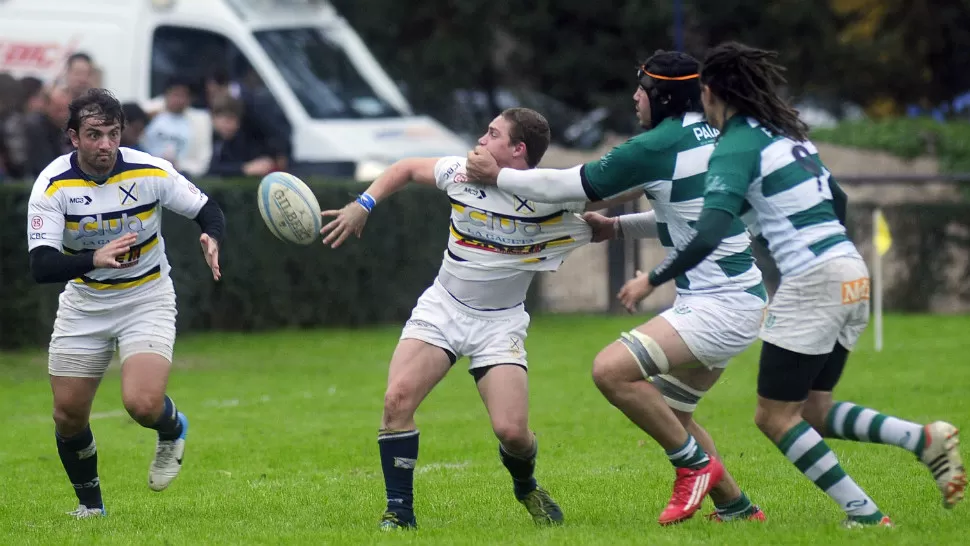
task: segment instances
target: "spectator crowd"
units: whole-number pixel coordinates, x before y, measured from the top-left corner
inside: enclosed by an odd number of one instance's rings
[[[290,145],[287,125],[280,112],[266,106],[259,88],[244,81],[233,81],[225,71],[215,70],[201,82],[176,76],[165,83],[163,94],[142,105],[132,102],[123,103],[128,125],[122,135],[121,145],[146,152],[166,159],[189,178],[259,176],[287,167]],[[73,150],[66,128],[70,102],[89,88],[101,86],[102,74],[89,55],[79,52],[69,57],[60,76],[49,83],[33,77],[18,78],[0,72],[0,182],[32,180],[55,158]]]

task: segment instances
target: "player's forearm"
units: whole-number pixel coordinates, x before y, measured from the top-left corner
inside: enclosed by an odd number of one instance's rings
[[[200,210],[195,220],[200,226],[203,233],[207,234],[221,245],[225,231],[225,217],[221,209],[216,202],[210,198]]]
[[[655,211],[651,210],[646,212],[618,216],[620,237],[630,239],[658,238],[658,231]]]
[[[697,266],[715,250],[728,232],[734,217],[731,213],[717,209],[704,209],[695,227],[697,233],[684,247],[674,250],[663,263],[652,271],[649,275],[649,283],[654,286],[659,286],[683,274]]]
[[[566,169],[541,169],[537,168],[525,170],[506,168],[500,170],[497,180],[497,186],[501,189],[514,193],[523,198],[548,203],[560,203],[590,200],[584,188],[580,172],[582,165]]]
[[[365,193],[374,198],[375,202],[380,202],[396,192],[407,186],[413,176],[413,169],[411,163],[407,160],[402,160],[393,164],[382,172],[377,179],[369,185]]]
[[[86,252],[74,255],[66,255],[49,246],[42,246],[29,251],[29,266],[34,280],[39,283],[63,283],[83,275],[95,269],[93,260],[94,252]]]

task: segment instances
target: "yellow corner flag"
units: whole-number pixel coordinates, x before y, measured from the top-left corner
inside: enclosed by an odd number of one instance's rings
[[[875,216],[875,224],[874,237],[876,249],[880,256],[884,255],[890,248],[892,244],[892,239],[888,224],[883,215],[881,210],[877,210]]]

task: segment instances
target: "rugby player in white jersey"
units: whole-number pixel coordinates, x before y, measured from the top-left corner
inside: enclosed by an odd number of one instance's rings
[[[818,156],[818,151],[807,137],[808,127],[777,92],[784,81],[781,68],[772,61],[778,54],[728,41],[710,50],[700,75],[703,105],[708,121],[721,131],[707,171],[704,204],[694,235],[649,274],[637,279],[637,298],[703,262],[729,232],[729,226],[743,215],[753,232],[764,238],[781,273],[781,282],[771,302],[760,336],[763,340],[758,377],[758,403],[755,420],[760,429],[798,469],[844,511],[848,528],[869,525],[892,526],[892,521],[845,471],[822,437],[896,445],[914,454],[929,470],[941,493],[943,506],[950,509],[964,497],[967,478],[958,449],[958,430],[944,420],[925,424],[911,422],[848,402],[836,402],[832,396],[849,356],[869,320],[869,271],[845,227],[847,198]]]
[[[176,299],[161,230],[162,207],[199,222],[203,255],[216,281],[221,277],[218,255],[225,220],[219,207],[164,160],[119,145],[126,121],[119,101],[106,90],[94,88],[72,101],[66,130],[76,150],[53,161],[36,179],[28,204],[27,221],[30,270],[38,283],[67,283],[61,294],[49,348],[49,365],[57,450],[80,504],[70,514],[78,518],[106,515],[97,467],[98,451],[89,423],[93,398],[117,347],[121,364],[121,386],[124,408],[141,426],[158,431],[155,456],[149,468],[148,485],[153,491],[165,490],[181,469],[188,422],[166,393],[176,331]]]
[[[716,382],[731,360],[756,341],[767,298],[760,270],[755,266],[745,225],[739,220],[732,225],[730,235],[701,267],[677,279],[677,297],[672,307],[622,336],[595,356],[592,373],[594,382],[607,399],[663,447],[676,472],[671,500],[657,519],[664,526],[692,518],[709,492],[716,508],[712,520],[765,520],[763,511],[749,499],[719,461],[711,435],[692,418],[700,399]],[[590,212],[585,217],[594,230],[593,242],[616,237],[657,239],[668,252],[691,236],[703,202],[705,172],[718,133],[702,119],[697,59],[681,52],[657,51],[637,70],[637,87],[633,98],[639,122],[646,131],[621,144],[600,159],[566,169],[536,169],[525,171],[502,169],[486,154],[473,154],[468,161],[469,176],[522,196],[554,203],[580,199],[593,201],[632,190],[649,198],[653,211],[611,219]],[[635,282],[625,284],[618,296],[632,313],[637,303],[627,297]]]
[[[372,207],[411,181],[435,187],[448,193],[452,208],[449,242],[437,278],[418,300],[392,357],[378,441],[388,503],[380,526],[385,529],[408,528],[416,526],[413,502],[413,475],[418,453],[419,432],[414,421],[414,411],[460,357],[470,357],[469,371],[474,377],[499,443],[499,455],[512,477],[515,498],[524,505],[537,524],[557,524],[563,520],[562,510],[533,477],[538,444],[528,425],[527,358],[524,344],[530,319],[523,302],[536,271],[555,271],[569,252],[590,241],[591,229],[576,213],[585,210],[585,202],[556,205],[537,203],[509,192],[472,183],[465,174],[465,157],[404,159],[391,166],[356,200],[338,211],[325,211],[323,215],[337,217],[323,228],[324,243],[337,247],[351,234],[360,235]],[[494,156],[500,165],[523,170],[536,167],[549,145],[550,133],[546,119],[532,109],[512,108],[495,117],[478,144]]]

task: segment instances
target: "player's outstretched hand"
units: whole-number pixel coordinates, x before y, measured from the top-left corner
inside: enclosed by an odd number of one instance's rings
[[[619,219],[615,217],[607,217],[595,212],[585,212],[582,217],[585,222],[592,228],[592,237],[591,242],[596,243],[616,239],[618,235],[618,225]]]
[[[493,185],[497,184],[497,179],[500,169],[495,159],[483,146],[479,145],[473,150],[468,153],[466,165],[466,173],[470,181],[481,184]]]
[[[93,261],[95,268],[120,268],[122,264],[118,261],[118,257],[128,252],[137,239],[137,234],[133,233],[128,233],[114,240],[94,252]]]
[[[637,304],[651,294],[654,288],[649,282],[649,276],[638,270],[637,269],[635,278],[631,279],[624,284],[617,297],[630,314],[636,312]]]
[[[211,269],[214,281],[219,281],[221,277],[221,271],[218,260],[219,256],[219,247],[218,242],[207,234],[203,233],[200,237],[200,242],[206,262]]]
[[[325,236],[322,243],[336,249],[342,244],[350,234],[355,234],[359,239],[369,214],[365,208],[354,201],[339,210],[328,210],[321,213],[323,217],[335,217],[321,229],[320,233]]]

